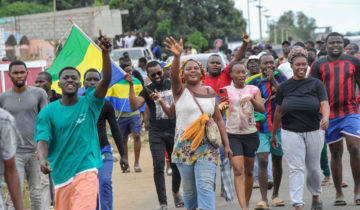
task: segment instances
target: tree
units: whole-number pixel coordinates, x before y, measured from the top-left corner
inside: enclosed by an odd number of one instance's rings
[[[191,44],[193,48],[197,49],[197,51],[201,51],[203,49],[208,46],[208,42],[207,39],[202,36],[201,32],[200,32],[196,30],[196,31],[189,35],[186,42],[185,41],[185,46],[189,46],[187,45]]]
[[[270,41],[274,41],[276,32],[277,37],[276,43],[280,43],[286,39],[287,39],[286,35],[293,37],[297,41],[304,41],[311,40],[315,38],[314,31],[316,28],[316,22],[314,18],[308,17],[302,12],[298,12],[295,14],[291,11],[286,11],[280,17],[277,22],[269,24],[269,28],[268,29],[270,33]]]
[[[0,5],[0,17],[16,16],[30,14],[36,13],[47,12],[52,11],[52,6],[50,5],[41,5],[34,3],[30,2],[14,2],[10,4],[5,3],[2,1],[3,4]]]
[[[235,37],[239,37],[245,31],[246,23],[242,16],[242,12],[234,8],[234,4],[233,0],[168,0],[159,1],[155,0],[110,0],[112,8],[129,9],[129,15],[123,16],[124,31],[139,31],[143,32],[148,31],[157,40],[162,41],[167,36],[173,36],[177,39],[181,37],[186,41],[190,35],[197,31],[208,41],[208,47],[216,38]]]

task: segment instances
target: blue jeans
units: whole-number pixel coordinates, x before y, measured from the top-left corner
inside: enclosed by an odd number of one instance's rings
[[[196,209],[213,210],[215,209],[215,186],[216,164],[212,162],[207,162],[196,162],[194,165],[176,164],[179,170],[181,177],[183,189],[183,195],[185,206],[188,210]]]
[[[273,155],[269,154],[268,165],[267,172],[268,170],[268,180],[269,180],[273,181],[272,172],[272,156]],[[254,181],[258,181],[258,159],[256,155],[255,157],[254,173]]]
[[[113,197],[112,186],[112,182],[111,177],[112,179],[113,163],[113,155],[111,151],[111,147],[112,146],[108,145],[104,147],[103,147],[101,151],[103,159],[103,165],[102,167],[98,169],[99,188],[100,202],[101,206],[101,210],[112,210],[113,208]],[[99,210],[99,198],[98,196],[97,203],[97,210]]]

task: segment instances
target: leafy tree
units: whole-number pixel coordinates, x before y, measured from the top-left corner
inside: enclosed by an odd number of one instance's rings
[[[48,12],[52,10],[52,6],[50,5],[40,5],[35,3],[23,2],[15,2],[11,4],[5,4],[1,5],[0,10],[0,17],[15,16],[44,12]]]
[[[316,22],[314,18],[308,17],[302,12],[297,12],[295,15],[293,11],[286,11],[280,17],[277,22],[269,24],[270,40],[273,41],[275,37],[274,32],[275,31],[276,31],[277,37],[277,43],[280,43],[285,40],[282,40],[281,41],[282,36],[281,35],[282,31],[285,35],[285,30],[289,36],[291,36],[297,41],[305,41],[310,40],[315,38],[314,31],[316,28]],[[284,36],[284,39],[288,38]]]
[[[196,51],[201,51],[203,49],[208,46],[208,42],[206,38],[202,36],[202,33],[197,30],[191,34],[187,37],[187,41],[185,42],[185,46],[189,46],[187,45],[192,44],[192,47],[196,49],[198,50]]]
[[[186,41],[189,36],[197,31],[207,40],[209,40],[207,47],[211,47],[212,41],[217,38],[234,37],[239,37],[245,31],[246,23],[242,16],[242,12],[234,8],[234,1],[232,0],[167,0],[160,1],[156,0],[109,0],[112,8],[129,9],[129,15],[123,15],[123,21],[124,31],[148,31],[156,39],[160,41],[164,40],[165,36],[173,36],[177,39],[181,37]]]

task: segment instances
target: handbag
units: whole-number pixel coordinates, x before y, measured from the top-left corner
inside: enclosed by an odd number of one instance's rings
[[[219,129],[216,123],[213,118],[209,116],[209,119],[206,124],[205,129],[207,139],[210,144],[216,149],[221,147],[222,145],[221,137]],[[197,105],[199,108],[202,114],[204,114],[204,112],[202,108],[195,97],[193,92],[189,89],[188,89]],[[208,88],[207,90],[209,91]]]

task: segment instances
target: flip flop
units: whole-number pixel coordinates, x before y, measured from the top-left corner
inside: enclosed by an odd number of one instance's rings
[[[279,198],[280,197],[275,197],[272,201],[272,206],[274,207],[285,206],[285,205],[284,201]]]
[[[261,201],[255,206],[254,210],[269,210],[269,206],[265,201]]]
[[[345,201],[343,196],[336,198],[334,202],[334,206],[343,206],[347,205],[346,201]]]
[[[322,201],[313,201],[315,200],[312,201],[311,210],[318,210],[322,209]]]
[[[180,208],[184,207],[184,202],[182,196],[177,196],[179,197],[175,197],[174,200],[175,206],[176,208]]]
[[[138,173],[142,172],[142,170],[140,166],[135,166],[134,169],[135,172]]]
[[[354,196],[355,205],[359,206],[360,204],[360,194],[358,194]]]

